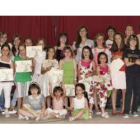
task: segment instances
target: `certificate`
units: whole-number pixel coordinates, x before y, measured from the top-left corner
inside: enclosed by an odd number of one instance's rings
[[[13,69],[0,69],[0,81],[13,81],[14,80],[13,75]]]
[[[70,84],[65,84],[64,87],[65,85],[66,92],[66,96],[75,96],[75,86]]]
[[[56,69],[58,70],[51,70],[48,72],[49,80],[51,83],[60,83],[63,79],[63,70]]]
[[[46,68],[51,66],[56,68],[57,70],[58,68],[58,61],[56,60],[43,60],[43,67]]]
[[[32,60],[27,60],[23,61],[17,61],[15,62],[16,66],[16,72],[32,72],[32,68],[31,70],[32,64]]]
[[[119,58],[117,59],[112,61],[110,65],[110,69],[112,73],[113,71],[113,73],[119,71],[120,69],[124,64],[124,62]]]
[[[41,55],[42,51],[42,46],[30,46],[26,47],[26,53],[27,57],[32,58],[36,57],[40,55]]]

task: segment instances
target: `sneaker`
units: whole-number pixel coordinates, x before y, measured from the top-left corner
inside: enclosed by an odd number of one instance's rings
[[[101,117],[106,118],[110,118],[109,114],[106,112],[102,114],[101,113]]]
[[[138,110],[139,113],[140,111],[140,107],[136,110]]]
[[[28,122],[29,118],[29,117],[25,116],[25,118]]]
[[[25,119],[25,117],[19,114],[18,117],[19,115],[18,119],[20,119],[18,120]]]
[[[123,118],[125,119],[129,118],[129,115],[128,114],[124,114]]]
[[[10,117],[9,112],[8,110],[5,110],[5,117]]]
[[[0,107],[0,112],[4,112],[5,110],[5,108],[4,107]]]
[[[132,113],[133,117],[139,117],[138,113],[136,112],[134,112]]]
[[[10,109],[9,114],[14,114],[18,111],[14,110],[11,110]],[[2,112],[3,116],[5,113],[6,112]]]

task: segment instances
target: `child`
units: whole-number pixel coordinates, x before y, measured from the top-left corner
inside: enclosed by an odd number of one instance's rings
[[[1,48],[2,57],[1,55],[0,60],[0,69],[13,69],[13,64],[12,59],[11,61],[9,54],[10,56],[10,46],[8,44],[4,44]],[[10,97],[12,86],[14,85],[13,82],[4,81],[3,83],[1,80],[0,85],[0,96],[2,92],[2,90],[4,90],[5,104],[5,117],[10,117],[8,109],[10,106]]]
[[[98,56],[98,54],[101,52],[105,52],[107,54],[108,58],[108,64],[110,64],[111,60],[111,56],[112,58],[110,50],[105,46],[105,39],[104,34],[100,33],[98,33],[95,37],[95,46],[92,50],[94,58],[94,60],[97,66],[98,64],[98,60],[97,62]],[[100,112],[98,107],[97,98],[97,94],[95,89],[94,94],[94,100],[96,112],[97,115],[100,115]]]
[[[38,83],[33,82],[33,83],[30,84],[29,89],[29,93],[28,91],[29,95],[26,97],[25,97],[23,102],[22,109],[21,107],[18,111],[18,113],[22,116],[27,120],[29,120],[29,118],[35,119],[37,122],[39,119],[43,119],[47,117],[47,112],[45,110],[45,102],[44,97],[45,96],[41,95],[41,91]]]
[[[99,65],[97,67],[97,73],[99,77],[103,78],[103,81],[98,83],[98,81],[96,87],[97,94],[99,97],[99,103],[101,110],[101,116],[104,118],[109,118],[109,116],[107,112],[105,112],[105,109],[107,101],[107,93],[108,89],[112,90],[110,80],[110,76],[108,79],[109,73],[109,66],[107,65],[108,61],[108,58],[106,53],[102,52],[100,54],[99,52],[98,59],[98,63]]]
[[[136,35],[130,35],[128,39],[127,46],[129,47],[124,51],[123,55],[124,61],[126,65],[126,71],[125,69],[126,75],[126,92],[125,101],[124,114],[124,118],[129,118],[130,104],[132,96],[132,92],[133,93],[133,97],[132,112],[131,112],[134,117],[138,117],[139,115],[137,113],[137,108],[138,100],[140,92],[140,50],[138,48],[138,39]]]
[[[58,62],[65,57],[64,54],[64,49],[66,46],[70,46],[70,47],[72,46],[68,45],[68,34],[66,33],[60,33],[59,36],[57,43],[57,46],[54,46],[54,47],[56,51],[56,58],[58,61]]]
[[[73,43],[72,47],[74,48],[72,49],[76,51],[76,63],[79,64],[79,62],[81,59],[82,50],[84,46],[88,46],[92,48],[93,46],[94,48],[94,44],[93,40],[89,39],[88,33],[88,29],[84,26],[80,26],[82,27],[79,27],[77,34],[77,40]]]
[[[73,58],[73,54],[72,49],[68,46],[67,45],[64,49],[64,57],[65,55],[64,59],[60,60],[60,70],[63,70],[63,80],[66,90],[67,98],[69,95],[70,99],[70,103],[73,97],[74,95],[75,97],[75,88],[74,84],[75,85],[77,81],[77,72],[76,63],[74,59]]]
[[[93,60],[93,56],[91,48],[89,46],[85,46],[82,51],[82,59],[79,63],[78,68],[78,77],[79,81],[77,82],[85,84],[86,90],[86,91],[88,94],[89,101],[90,105],[90,112],[92,116],[92,114],[93,102],[93,97],[94,85],[93,76],[96,72],[96,68],[95,63]]]
[[[55,49],[52,47],[48,47],[47,49],[46,58],[42,63],[41,74],[43,74],[43,94],[45,98],[46,96],[47,106],[49,109],[51,105],[51,102],[49,90],[49,84],[50,82],[48,77],[48,73],[49,71],[58,69],[59,65],[58,67],[58,62],[55,58]],[[47,59],[47,65],[49,66],[45,66],[44,64]]]
[[[89,113],[88,102],[86,98],[84,96],[85,88],[84,84],[80,83],[77,83],[75,87],[76,97],[72,100],[70,108],[69,106],[68,108],[66,104],[65,106],[68,110],[72,110],[71,117],[70,116],[69,121],[71,121],[82,118],[83,119],[87,119],[85,120],[89,119]]]
[[[42,86],[43,84],[43,75],[41,73],[41,68],[43,60],[46,58],[46,51],[44,50],[46,46],[46,40],[45,42],[44,38],[38,38],[37,42],[37,46],[41,46],[43,51],[42,52],[41,54],[33,59],[34,70],[33,79],[34,82],[38,82],[40,86],[41,90],[41,94],[43,94],[43,90],[42,92],[43,88]]]
[[[121,115],[123,114],[124,108],[125,95],[126,89],[126,82],[125,69],[121,69],[123,70],[120,70],[116,73],[113,72],[115,71],[111,71],[112,83],[113,88],[112,97],[112,109],[113,107],[112,113],[113,117],[115,115],[117,115],[116,108],[116,104],[117,90],[120,89],[122,90],[122,107],[120,112],[118,113]],[[123,52],[125,49],[126,48],[123,37],[121,33],[117,32],[118,33],[115,33],[113,44],[111,49],[112,53],[112,60],[122,59]]]
[[[127,25],[125,29],[125,34],[126,36],[124,40],[125,40],[125,44],[127,45],[127,41],[130,35],[134,34],[134,29],[132,25]]]
[[[63,87],[56,86],[53,90],[53,95],[52,92],[52,84],[50,84],[50,94],[52,98],[52,103],[53,101],[52,106],[53,104],[53,109],[49,108],[47,108],[47,113],[49,114],[50,118],[55,118],[53,117],[58,118],[65,118],[66,113],[67,115],[67,110],[63,108],[64,104],[64,100],[66,96],[66,91],[63,83],[61,83],[61,86]]]
[[[110,50],[111,48],[113,43],[114,37],[115,31],[116,33],[116,28],[113,26],[109,26],[106,31],[108,35],[108,39],[106,41],[106,45]]]
[[[19,109],[22,107],[23,97],[28,96],[28,90],[31,79],[32,81],[31,76],[32,75],[28,72],[16,72],[15,75],[16,91],[17,93],[17,100],[18,98],[17,103],[18,110]],[[19,47],[19,56],[15,56],[14,61],[15,67],[16,69],[16,61],[22,61],[29,60],[29,59],[26,55],[26,46],[25,48],[24,44],[21,44]]]

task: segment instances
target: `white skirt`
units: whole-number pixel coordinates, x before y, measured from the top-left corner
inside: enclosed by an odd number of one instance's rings
[[[118,89],[126,89],[126,75],[124,71],[117,71],[119,72],[111,73],[112,83],[113,88]]]

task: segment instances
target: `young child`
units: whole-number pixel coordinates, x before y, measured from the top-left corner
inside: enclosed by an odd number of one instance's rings
[[[50,108],[51,104],[51,102],[49,90],[49,86],[50,80],[49,82],[48,72],[53,70],[57,70],[59,68],[58,63],[58,62],[55,58],[55,49],[52,47],[48,47],[47,50],[46,55],[47,53],[46,57],[45,61],[44,59],[42,63],[41,74],[43,74],[43,94],[45,98],[46,96],[47,107]],[[47,62],[46,66],[47,65],[46,67],[44,63],[47,61]]]
[[[45,119],[47,116],[48,115],[45,109],[46,108],[45,105],[45,101],[44,97],[41,93],[41,90],[38,83],[34,82],[30,84],[29,89],[29,93],[28,91],[29,95],[26,97],[25,97],[23,102],[22,109],[21,107],[18,111],[19,115],[23,116],[23,118],[26,118],[24,119],[29,120],[31,118],[36,120],[37,122],[40,119]]]
[[[88,94],[89,101],[90,105],[90,111],[91,115],[90,118],[92,115],[93,110],[92,112],[92,110],[94,102],[93,101],[93,96],[94,86],[93,75],[96,74],[96,69],[95,62],[93,60],[93,56],[91,48],[89,46],[85,46],[82,51],[82,60],[80,60],[78,67],[78,80],[79,78],[78,82],[81,83],[83,83],[85,85],[86,91]]]
[[[64,100],[66,96],[66,92],[63,82],[61,82],[61,88],[60,86],[56,86],[53,90],[53,94],[52,91],[52,84],[50,84],[50,94],[52,98],[52,101],[53,109],[49,108],[47,108],[47,113],[49,114],[50,118],[55,118],[53,117],[58,118],[65,118],[66,113],[67,115],[67,111],[68,110],[64,109]]]
[[[78,85],[77,83],[75,87],[76,97],[72,100],[71,105],[69,108],[66,104],[65,106],[68,110],[72,110],[71,114],[71,118],[70,116],[69,121],[73,121],[77,119],[80,119],[81,118],[86,120],[89,119],[89,111],[88,102],[86,98],[84,96],[85,88],[84,84],[80,83],[78,83]]]
[[[30,72],[16,72],[15,75],[16,91],[17,93],[17,106],[19,110],[22,106],[23,101],[23,97],[28,96],[28,90],[31,79],[32,80]],[[14,58],[15,70],[16,68],[16,61],[19,61],[30,60],[26,55],[26,48],[24,44],[21,44],[19,47],[19,56],[17,56]]]
[[[138,100],[140,92],[139,93],[140,89],[140,50],[138,48],[138,39],[136,35],[130,35],[128,39],[127,46],[128,48],[124,51],[123,56],[126,66],[125,73],[126,71],[126,92],[125,101],[124,114],[124,118],[129,118],[130,105],[132,96],[132,92],[133,93],[133,97],[132,112],[131,112],[134,117],[138,117],[137,110]]]
[[[112,90],[111,85],[111,83],[109,73],[109,66],[107,65],[108,61],[108,58],[106,53],[102,52],[100,54],[99,52],[98,59],[98,63],[99,65],[97,67],[97,72],[98,76],[102,78],[104,80],[101,82],[97,82],[96,88],[97,94],[99,97],[99,103],[101,110],[101,116],[104,118],[109,118],[109,115],[106,111],[105,113],[105,109],[107,101],[107,93],[108,89],[111,90]]]
[[[88,46],[92,48],[93,46],[94,48],[94,44],[93,40],[89,39],[88,30],[85,26],[80,26],[82,27],[79,27],[77,34],[77,38],[75,42],[74,42],[72,46],[74,48],[72,49],[76,51],[76,64],[79,64],[79,62],[81,59],[82,54],[82,50],[84,46]]]
[[[124,108],[125,95],[126,89],[126,82],[125,69],[121,69],[116,73],[115,71],[117,70],[112,71],[114,70],[111,70],[112,84],[113,88],[112,97],[112,109],[113,107],[112,114],[113,116],[117,115],[116,108],[116,100],[118,88],[119,89],[123,90],[122,91],[122,104],[121,111],[118,113],[121,115],[123,114]],[[116,34],[115,32],[113,44],[111,49],[112,53],[112,60],[122,59],[123,51],[124,51],[126,47],[124,41],[124,39],[121,33],[117,32]]]
[[[125,34],[126,36],[124,40],[126,45],[127,45],[127,41],[130,35],[134,34],[134,29],[132,25],[127,25],[125,29]]]
[[[38,82],[40,86],[41,90],[41,94],[43,94],[43,86],[42,88],[43,82],[43,75],[41,73],[41,68],[43,60],[46,58],[46,53],[45,49],[46,45],[46,42],[44,38],[38,38],[37,42],[37,46],[38,46],[42,47],[42,51],[43,50],[41,54],[33,59],[34,71],[33,76],[33,80],[34,82]]]
[[[116,28],[114,26],[111,26],[107,27],[106,33],[107,31],[108,39],[106,41],[106,45],[110,50],[112,47],[113,42],[114,38],[114,35],[116,31]]]
[[[64,57],[65,55],[64,59],[60,60],[60,70],[63,70],[63,81],[66,89],[66,93],[67,97],[70,97],[70,103],[73,97],[74,95],[75,97],[75,88],[74,84],[75,85],[77,81],[77,72],[76,63],[74,59],[73,58],[73,54],[72,49],[68,46],[67,45],[64,49]],[[67,101],[66,102],[67,104]]]
[[[10,56],[10,46],[8,44],[4,44],[1,48],[1,52],[2,54],[0,58],[0,69],[13,69],[13,64],[12,59],[11,61],[9,54]],[[2,82],[1,80],[0,85],[0,96],[2,92],[2,90],[4,90],[5,106],[5,117],[10,117],[8,109],[10,106],[10,97],[12,86],[14,85],[13,82],[4,81]]]

